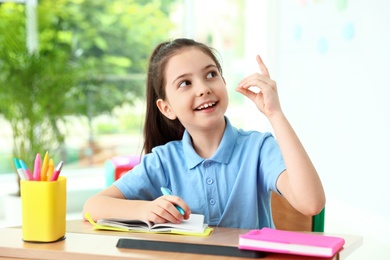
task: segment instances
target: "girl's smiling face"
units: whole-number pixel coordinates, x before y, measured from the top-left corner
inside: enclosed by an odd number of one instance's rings
[[[197,129],[209,129],[215,127],[216,122],[224,122],[224,117],[228,104],[228,96],[225,82],[216,65],[212,58],[196,48],[192,47],[183,50],[171,57],[167,63],[165,73],[165,84],[166,100],[159,99],[156,103],[161,112],[168,118],[172,120],[178,118],[185,128],[190,131]]]

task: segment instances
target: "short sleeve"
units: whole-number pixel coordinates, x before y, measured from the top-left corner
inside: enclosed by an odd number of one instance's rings
[[[160,187],[165,185],[166,180],[162,166],[161,161],[157,155],[153,153],[151,153],[144,156],[139,164],[120,178],[114,184],[122,193],[126,199],[153,200],[161,195]]]
[[[273,191],[280,194],[276,186],[277,180],[280,175],[286,168],[279,146],[275,138],[271,134],[265,139],[261,148],[260,155],[260,170],[262,173],[261,178],[263,178],[263,182],[265,187],[268,192]]]

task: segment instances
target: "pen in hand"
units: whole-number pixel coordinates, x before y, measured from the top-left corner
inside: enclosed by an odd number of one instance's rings
[[[163,187],[161,187],[161,191],[163,195],[172,195],[172,193],[170,189]],[[175,206],[182,216],[183,215],[186,213],[184,211],[180,206],[176,205]]]

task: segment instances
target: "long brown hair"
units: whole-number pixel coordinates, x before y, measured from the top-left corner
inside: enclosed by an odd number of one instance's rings
[[[168,142],[175,140],[181,140],[183,133],[185,129],[178,119],[172,120],[165,117],[159,110],[156,104],[157,99],[161,99],[165,100],[166,96],[165,88],[166,82],[165,73],[166,65],[170,58],[187,48],[196,48],[212,58],[216,65],[221,75],[222,75],[222,68],[216,56],[216,51],[212,48],[202,43],[197,42],[191,39],[181,38],[170,41],[164,42],[158,45],[153,52],[150,58],[149,63],[147,79],[146,100],[146,111],[144,127],[144,140],[143,151],[145,154],[150,153],[153,147],[166,144]]]

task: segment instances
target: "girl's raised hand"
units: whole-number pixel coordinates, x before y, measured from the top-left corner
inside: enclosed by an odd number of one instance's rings
[[[251,75],[244,78],[238,85],[236,91],[244,95],[253,101],[261,112],[269,119],[274,113],[281,112],[281,108],[278,95],[277,90],[276,82],[271,79],[267,68],[263,62],[259,55],[257,55],[256,58],[261,73],[255,73]]]

